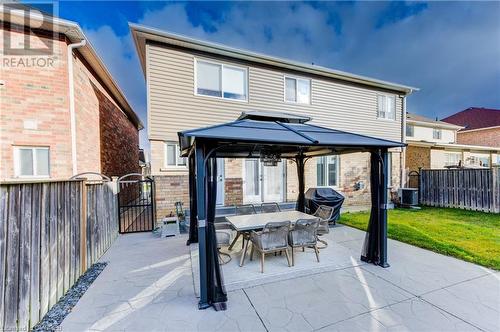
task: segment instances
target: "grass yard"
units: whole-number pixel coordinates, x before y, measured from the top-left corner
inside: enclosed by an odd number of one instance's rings
[[[401,209],[389,210],[388,215],[388,237],[403,242],[423,248],[495,269],[500,271],[500,215],[446,208],[423,208],[419,210]],[[340,223],[360,229],[366,230],[370,212],[356,212],[354,213],[346,213],[341,216]]]

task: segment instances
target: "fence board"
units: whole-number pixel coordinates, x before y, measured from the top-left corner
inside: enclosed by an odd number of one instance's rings
[[[18,329],[25,332],[28,328],[29,318],[30,274],[31,266],[30,266],[31,236],[31,211],[32,213],[31,203],[32,185],[28,184],[23,184],[21,187],[20,236],[19,237],[20,244],[19,271],[19,290],[18,313]]]
[[[20,196],[21,190],[20,186],[13,186],[9,188],[9,210],[7,242],[6,269],[6,277],[4,305],[5,314],[4,315],[4,329],[9,330],[17,330],[18,297],[19,273],[19,243],[20,231],[19,227],[21,218],[19,213],[20,207]]]
[[[42,184],[33,184],[32,195],[32,202],[31,206],[32,210],[32,222],[31,227],[32,231],[31,238],[31,255],[30,262],[31,260],[30,283],[30,319],[31,322],[35,322],[39,321],[39,313],[40,301],[39,297],[40,283],[40,241],[41,213],[42,212],[41,205],[42,204],[41,197],[41,192]]]
[[[9,207],[8,202],[9,204],[8,188],[2,186],[0,189],[0,216],[1,220],[0,225],[0,328],[4,327],[1,322],[4,322],[4,305],[5,289],[6,267],[6,258],[7,226],[9,217],[8,214]]]
[[[500,177],[498,167],[491,169],[460,169],[438,170],[421,170],[419,183],[420,187],[419,194],[421,204],[431,206],[460,208],[470,210],[499,213],[498,203],[500,199],[499,185]]]
[[[49,307],[50,288],[50,224],[51,220],[50,207],[50,185],[46,183],[42,184],[41,213],[42,218],[41,223],[40,250],[41,261],[40,266],[40,318],[47,312]]]

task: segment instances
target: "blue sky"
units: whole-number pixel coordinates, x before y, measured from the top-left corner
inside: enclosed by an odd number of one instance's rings
[[[118,82],[135,110],[146,124],[146,95],[144,78],[128,28],[129,21],[228,45],[368,76],[418,87],[422,90],[408,97],[408,111],[428,116],[441,118],[471,106],[500,108],[500,2],[242,2],[144,2],[128,1],[96,2],[60,1],[59,16],[79,23]],[[145,130],[141,135],[141,142],[146,142]]]

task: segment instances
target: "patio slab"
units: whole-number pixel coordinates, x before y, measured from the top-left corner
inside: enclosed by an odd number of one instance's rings
[[[481,331],[471,325],[417,298],[413,298],[408,300],[366,313],[350,319],[322,328],[318,331],[354,331],[358,332],[367,331],[448,331],[452,332],[459,331]]]
[[[365,233],[345,226],[338,226],[329,234],[331,252],[334,258],[330,263],[340,266],[332,271],[314,273],[306,276],[295,275],[289,276],[277,275],[261,284],[228,291],[228,311],[218,312],[211,309],[198,311],[194,285],[198,284],[197,276],[193,276],[192,257],[184,235],[173,238],[161,239],[149,233],[121,235],[101,260],[109,262],[107,266],[62,323],[62,331],[198,331],[309,331],[313,330],[330,331],[396,330],[419,331],[474,331],[499,331],[500,282],[498,272],[395,241],[389,241],[389,268],[385,269],[367,264],[362,264],[357,260]],[[272,272],[273,264],[287,272],[294,270],[286,266],[286,258],[272,255],[266,261],[266,272]],[[315,265],[314,252],[298,252],[296,264]],[[256,259],[255,269],[250,264],[239,270],[251,275],[261,275]],[[322,251],[321,258],[328,262],[328,251]],[[230,275],[223,270],[226,281]]]

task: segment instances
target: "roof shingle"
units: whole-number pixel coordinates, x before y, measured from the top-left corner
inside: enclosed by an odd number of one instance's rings
[[[470,107],[470,108],[454,114],[441,120],[443,121],[465,127],[462,131],[485,128],[490,127],[500,126],[500,109],[490,109],[486,108]]]

